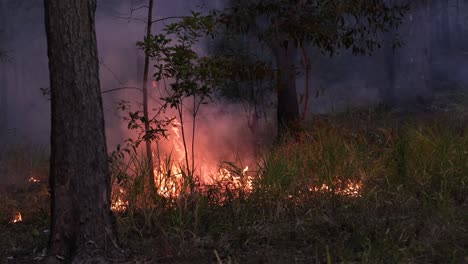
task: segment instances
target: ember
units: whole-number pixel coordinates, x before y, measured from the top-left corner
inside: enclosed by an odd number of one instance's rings
[[[119,196],[118,196],[116,201],[111,205],[111,210],[117,212],[123,212],[127,209],[128,205],[128,202],[124,201],[122,196],[125,194],[124,190],[121,188],[119,188]]]
[[[346,196],[355,197],[359,197],[361,196],[362,182],[355,182],[347,181],[344,188],[339,186],[342,185],[341,181],[336,184],[339,187],[337,187],[333,189],[329,186],[325,184],[322,184],[321,188],[317,187],[311,187],[310,186],[309,191],[314,192],[333,192],[336,194]]]
[[[22,220],[22,216],[20,212],[17,212],[14,217],[10,222],[11,223],[16,223],[24,221]]]
[[[42,182],[40,180],[33,177],[30,177],[29,180],[30,183],[37,183]]]

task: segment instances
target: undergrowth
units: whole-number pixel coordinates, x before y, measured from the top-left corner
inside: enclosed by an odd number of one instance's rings
[[[302,132],[296,139],[285,138],[261,155],[255,167],[245,173],[234,163],[223,163],[235,177],[251,180],[251,190],[246,190],[245,185],[233,185],[227,180],[202,188],[189,188],[185,180],[177,187],[184,191],[178,195],[161,195],[145,192],[145,180],[148,172],[144,161],[137,152],[111,166],[116,185],[113,200],[120,198],[125,201],[125,209],[116,213],[121,245],[134,257],[133,263],[461,263],[468,262],[468,185],[468,126],[462,122],[452,123],[446,119],[400,118],[385,117],[385,123],[381,122],[382,112],[361,112],[332,117],[322,117],[314,120],[312,128]],[[43,197],[36,199],[19,199],[20,195],[6,191],[0,195],[2,213],[13,208],[24,213],[24,221],[13,225],[3,213],[0,229],[0,262],[5,262],[10,255],[19,261],[37,256],[46,245],[47,213],[36,208],[48,208],[47,197],[39,187],[36,191],[23,192],[25,196]],[[357,193],[344,193],[349,183],[360,183]],[[171,171],[166,177],[175,177]],[[167,159],[166,169],[172,161]]]

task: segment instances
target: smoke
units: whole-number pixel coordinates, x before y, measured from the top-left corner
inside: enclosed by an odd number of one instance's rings
[[[43,5],[43,1],[23,1],[3,0],[1,4],[0,43],[0,50],[12,51],[12,63],[0,63],[0,110],[1,134],[11,142],[28,140],[48,144],[50,135],[50,102],[41,93],[40,88],[49,87],[49,79]],[[374,56],[354,56],[348,52],[341,52],[338,56],[331,59],[321,55],[314,47],[307,48],[312,67],[311,78],[311,97],[309,109],[314,113],[326,113],[345,110],[352,107],[374,105],[385,100],[387,87],[389,83],[388,60],[389,49],[386,45],[382,50],[375,52]],[[146,9],[135,9],[146,2],[143,0],[121,1],[99,0],[96,18],[96,25],[102,90],[105,91],[121,87],[141,87],[142,79],[143,57],[142,53],[134,44],[143,38],[145,31],[145,23],[139,19],[146,17]],[[467,87],[468,66],[467,59],[468,54],[464,47],[468,39],[459,36],[467,35],[468,27],[462,23],[468,5],[459,1],[449,1],[448,19],[451,25],[461,25],[449,27],[450,48],[445,47],[445,43],[441,36],[441,19],[443,10],[435,6],[430,18],[432,22],[431,57],[432,85],[436,81],[451,87]],[[245,122],[245,112],[241,106],[224,102],[211,102],[200,114],[197,129],[199,145],[214,145],[210,148],[221,156],[226,156],[222,150],[224,145],[236,152],[246,152],[241,146],[246,141],[255,142],[244,132],[249,130]],[[418,62],[426,52],[423,47],[425,37],[419,30],[408,34],[404,25],[401,33],[405,46],[392,55],[396,63],[396,80],[398,88],[394,90],[398,100],[404,101],[413,97],[433,93],[435,89],[415,91],[414,85],[402,77],[405,72],[413,69],[413,65],[400,63],[409,57]],[[141,93],[131,88],[103,94],[107,136],[110,150],[129,136],[128,130],[121,118],[123,113],[116,111],[116,102],[123,99],[133,102],[141,102]],[[227,1],[187,1],[183,0],[165,1],[155,1],[155,19],[172,16],[185,15],[202,4],[205,10],[212,8],[221,8]],[[298,95],[304,95],[304,73],[297,81]],[[156,25],[154,32],[159,32],[169,20]],[[416,8],[413,15],[413,21],[421,19]],[[463,34],[456,34],[455,29]],[[297,62],[302,63],[298,57]]]

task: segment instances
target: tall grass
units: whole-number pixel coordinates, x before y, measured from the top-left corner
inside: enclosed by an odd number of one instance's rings
[[[128,245],[140,254],[147,255],[148,244],[164,248],[155,254],[160,257],[169,256],[170,260],[197,257],[210,259],[215,257],[233,263],[254,262],[260,252],[267,263],[280,263],[294,259],[304,262],[402,263],[459,263],[465,259],[468,240],[466,229],[468,162],[468,138],[466,126],[435,122],[404,124],[400,122],[383,125],[367,120],[365,125],[356,126],[355,122],[318,121],[312,130],[301,133],[298,139],[285,138],[260,157],[256,168],[250,168],[253,189],[247,192],[242,188],[228,188],[228,182],[223,181],[190,194],[182,189],[179,197],[159,197],[166,202],[151,205],[158,213],[141,223],[145,232],[137,232],[140,239],[137,243],[129,224],[129,212],[120,214],[122,232]],[[363,184],[358,196],[341,192],[350,182]],[[239,177],[244,177],[241,166],[227,162],[224,167]],[[133,218],[142,217],[144,210]],[[215,255],[208,249],[216,249]],[[169,159],[165,166],[171,167]]]
[[[439,120],[419,121],[388,118],[383,122],[374,118],[384,114],[367,112],[316,120],[312,129],[302,132],[294,139],[286,137],[259,156],[257,164],[244,174],[242,165],[234,161],[221,162],[220,166],[231,174],[209,186],[199,186],[196,179],[188,179],[182,170],[172,170],[179,165],[171,156],[157,158],[160,163],[156,186],[160,188],[176,176],[180,181],[167,189],[179,189],[179,195],[148,193],[145,182],[148,172],[144,156],[135,150],[130,152],[123,158],[114,157],[111,165],[114,183],[113,201],[125,200],[125,210],[116,212],[121,241],[139,260],[158,263],[184,262],[197,263],[283,263],[293,261],[297,263],[462,263],[467,261],[468,235],[468,186],[468,125],[464,123],[452,123]],[[343,192],[350,183],[360,183],[360,188],[357,194]],[[5,222],[2,231],[9,233],[19,227]],[[14,250],[7,246],[1,253],[10,254]],[[7,204],[18,205],[13,196]],[[240,184],[233,184],[233,178],[239,179]],[[0,242],[10,243],[5,236]]]

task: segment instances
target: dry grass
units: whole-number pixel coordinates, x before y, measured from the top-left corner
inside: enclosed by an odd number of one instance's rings
[[[339,116],[318,118],[311,129],[302,133],[298,140],[285,140],[279,142],[263,155],[253,176],[253,192],[229,188],[223,182],[202,192],[185,193],[177,197],[164,197],[144,194],[145,169],[137,155],[133,157],[136,170],[127,173],[118,165],[114,169],[130,202],[128,210],[117,214],[121,243],[134,257],[133,263],[462,263],[468,261],[468,197],[468,123],[426,115],[403,116],[378,110],[347,113]],[[0,264],[9,256],[29,260],[40,253],[45,246],[47,236],[42,231],[47,228],[47,198],[39,188],[35,191],[26,191],[21,194],[8,192],[1,195],[0,214],[13,207],[25,212],[24,223],[12,224],[5,218],[0,227]],[[337,191],[344,188],[347,181],[363,183],[358,196],[343,195]],[[324,184],[328,186],[328,190],[309,191]]]

